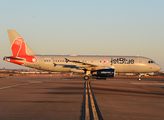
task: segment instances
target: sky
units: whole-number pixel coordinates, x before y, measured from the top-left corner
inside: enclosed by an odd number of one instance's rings
[[[90,55],[110,55],[133,56],[138,56],[136,55],[147,57],[152,59],[162,67],[162,71],[164,71],[164,4],[164,0],[94,0],[27,0],[0,0],[0,68],[8,68],[15,69],[20,68],[22,69],[26,67],[16,65],[2,60],[4,56],[11,56],[12,54],[8,37],[7,30],[10,29],[16,30],[25,41],[35,53],[39,54],[58,55],[64,54],[65,55],[69,54]]]

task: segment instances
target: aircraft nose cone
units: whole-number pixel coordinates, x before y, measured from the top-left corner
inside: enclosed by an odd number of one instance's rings
[[[161,71],[161,66],[159,64],[157,67],[158,72],[160,69]]]

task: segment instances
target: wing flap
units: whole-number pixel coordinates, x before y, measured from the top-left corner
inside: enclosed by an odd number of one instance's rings
[[[91,64],[78,61],[72,60],[68,60],[70,59],[65,58],[66,62],[70,62],[77,66],[78,67],[89,70],[96,70],[105,68],[109,68],[110,67],[100,66]]]

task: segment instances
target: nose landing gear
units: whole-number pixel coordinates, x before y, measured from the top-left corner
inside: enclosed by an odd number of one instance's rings
[[[141,78],[140,72],[138,75],[138,81],[139,81],[143,80]]]

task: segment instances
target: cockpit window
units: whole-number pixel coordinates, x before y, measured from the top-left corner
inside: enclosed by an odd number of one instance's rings
[[[148,61],[148,63],[156,63],[153,61]]]

